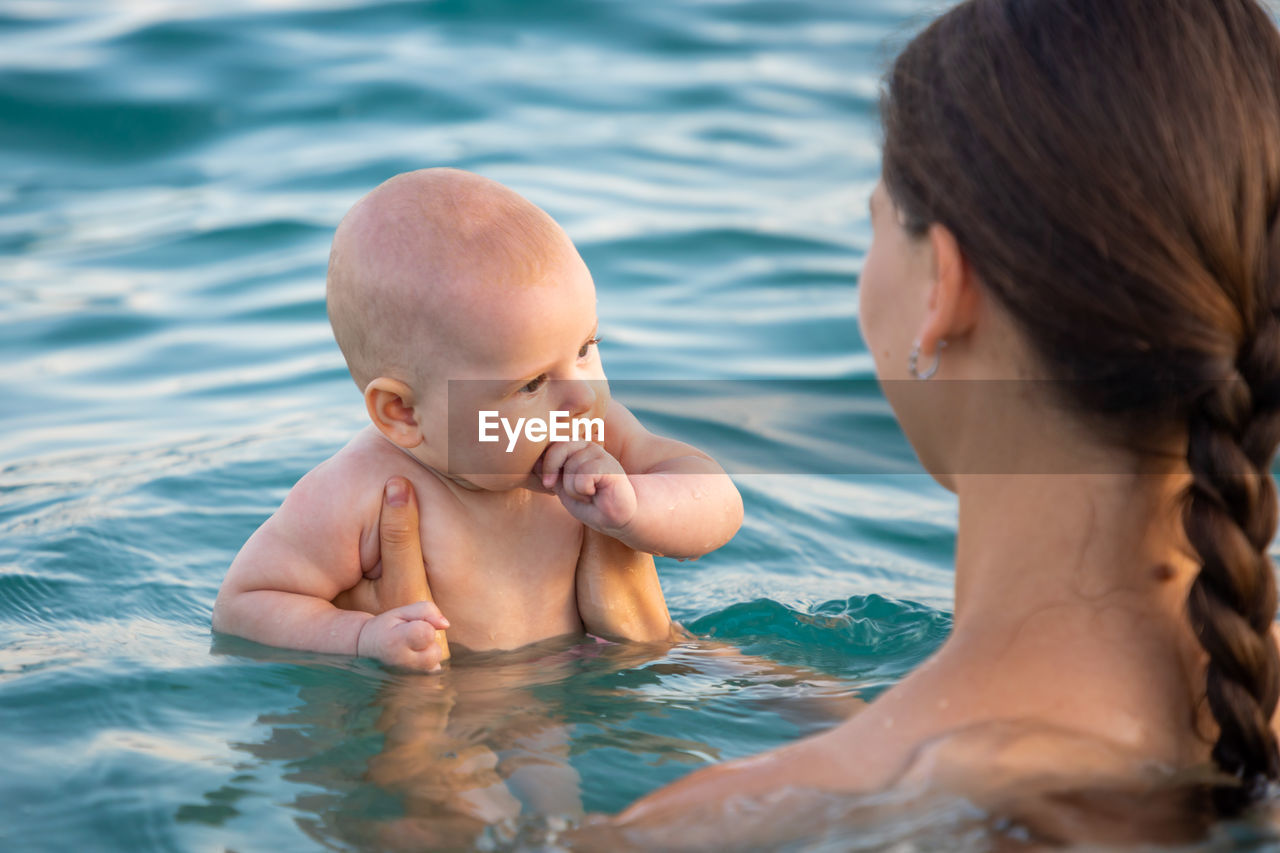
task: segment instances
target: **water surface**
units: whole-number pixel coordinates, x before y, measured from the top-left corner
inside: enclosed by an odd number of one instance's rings
[[[613,810],[701,765],[759,751],[829,726],[856,698],[871,699],[929,655],[950,628],[954,502],[916,467],[878,389],[856,324],[856,275],[870,235],[865,202],[878,173],[877,80],[894,47],[938,6],[923,0],[418,2],[9,0],[0,4],[0,717],[0,840],[7,849],[375,849],[402,844],[428,845],[440,798],[421,758],[449,755],[459,779],[506,778],[527,816]],[[703,639],[652,659],[559,646],[458,665],[447,680],[393,674],[368,661],[278,651],[210,636],[211,603],[231,557],[301,475],[336,450],[363,423],[363,408],[326,323],[322,284],[331,229],[356,198],[393,173],[436,164],[475,170],[511,186],[553,214],[575,239],[599,286],[603,358],[611,379],[833,381],[825,399],[847,415],[801,425],[777,407],[735,424],[714,396],[636,404],[641,419],[749,463],[763,434],[810,461],[791,472],[739,476],[747,520],[733,543],[695,563],[659,562],[672,613]],[[868,443],[866,469],[831,473],[812,463],[827,446],[848,446],[851,429]],[[519,767],[536,782],[521,792]]]

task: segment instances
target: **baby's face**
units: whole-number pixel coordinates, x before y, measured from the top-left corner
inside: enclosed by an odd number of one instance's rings
[[[567,412],[569,418],[603,418],[610,398],[597,347],[598,326],[594,286],[588,269],[570,246],[540,280],[481,293],[470,305],[461,305],[455,341],[440,374],[448,377],[447,406],[433,405],[426,417],[446,419],[423,427],[447,433],[447,460],[434,460],[436,469],[472,487],[501,490],[534,484],[533,469],[550,441],[545,437],[531,440],[522,427],[514,441],[511,436],[521,419],[551,421],[551,412]],[[487,433],[497,439],[481,442],[481,412],[489,412]]]

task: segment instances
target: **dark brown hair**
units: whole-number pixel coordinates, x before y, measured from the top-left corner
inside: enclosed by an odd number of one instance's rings
[[[1219,808],[1231,812],[1249,803],[1280,770],[1271,720],[1280,692],[1280,661],[1268,633],[1276,614],[1276,583],[1266,549],[1277,527],[1276,487],[1268,471],[1280,437],[1280,100],[1280,34],[1256,0],[967,0],[915,37],[891,70],[882,110],[885,132],[883,179],[908,228],[919,235],[934,222],[951,229],[984,285],[1016,321],[1068,406],[1105,425],[1135,449],[1154,431],[1188,436],[1186,454],[1192,481],[1184,497],[1184,527],[1202,565],[1187,602],[1190,621],[1208,655],[1206,697],[1220,730],[1212,755],[1219,766],[1242,781],[1215,792]]]

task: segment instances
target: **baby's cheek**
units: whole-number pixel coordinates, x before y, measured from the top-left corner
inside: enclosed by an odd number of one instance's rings
[[[606,387],[601,391],[597,393],[597,398],[589,413],[589,417],[596,418],[604,418],[611,401],[611,395]]]

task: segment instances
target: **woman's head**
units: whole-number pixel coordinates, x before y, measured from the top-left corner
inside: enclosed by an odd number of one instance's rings
[[[1239,794],[1224,793],[1224,806],[1240,805],[1263,779],[1280,775],[1280,760],[1268,722],[1280,693],[1280,663],[1266,634],[1276,614],[1275,582],[1265,550],[1276,529],[1276,491],[1268,471],[1280,434],[1280,37],[1255,0],[968,0],[916,37],[893,66],[884,103],[884,185],[905,231],[921,239],[936,224],[952,237],[986,293],[1007,314],[1060,403],[1103,436],[1140,450],[1149,436],[1185,435],[1190,483],[1183,523],[1203,566],[1187,604],[1192,622],[1209,656],[1207,699],[1221,730],[1213,755],[1222,768],[1246,780]]]

